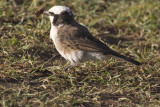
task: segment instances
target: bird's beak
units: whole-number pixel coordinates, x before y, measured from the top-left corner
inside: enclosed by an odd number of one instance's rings
[[[52,15],[50,14],[49,11],[44,11],[43,13],[48,16]]]

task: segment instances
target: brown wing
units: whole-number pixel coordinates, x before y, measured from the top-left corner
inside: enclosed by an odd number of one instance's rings
[[[62,43],[66,45],[67,46],[71,47],[73,49],[78,49],[86,51],[99,52],[101,52],[107,54],[110,50],[110,48],[100,41],[91,35],[88,30],[84,27],[80,25],[76,26],[72,26],[66,25],[62,27],[58,32],[58,37],[61,42]]]
[[[92,36],[86,28],[80,25],[78,26],[65,26],[61,28],[58,32],[58,38],[63,45],[63,47],[68,46],[65,48],[69,47],[73,49],[78,49],[86,51],[99,52],[101,52],[105,54],[110,54],[114,56],[118,57],[135,64],[137,65],[141,65],[141,63],[133,59],[120,54],[112,50],[106,45],[104,44],[100,41]]]

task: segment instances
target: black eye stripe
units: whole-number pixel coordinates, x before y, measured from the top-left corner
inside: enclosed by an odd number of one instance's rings
[[[48,12],[53,16],[56,15],[52,12]]]
[[[70,23],[73,17],[72,15],[71,15],[66,11],[62,12],[59,14],[55,14],[51,16],[55,17],[53,19],[53,25],[57,26],[61,24],[66,24]]]
[[[50,16],[59,17],[59,14],[55,14],[52,12],[48,12],[52,15]]]
[[[59,15],[54,15],[54,19],[57,20],[59,17]]]
[[[58,17],[60,15],[58,14],[54,14],[55,17]]]

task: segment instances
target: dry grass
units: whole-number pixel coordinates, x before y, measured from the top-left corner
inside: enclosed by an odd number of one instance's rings
[[[42,106],[48,107],[53,106],[84,106],[88,107],[111,106],[136,106],[140,107],[147,106],[160,106],[160,26],[160,20],[159,16],[160,12],[159,6],[160,2],[159,0],[131,0],[133,1],[121,0],[118,1],[114,0],[109,1],[107,0],[91,0],[93,1],[85,0],[75,0],[77,1],[66,0],[65,2],[61,0],[57,1],[53,0],[32,0],[28,2],[27,0],[1,0],[0,3],[0,106],[7,107],[11,107],[24,106],[28,107],[33,106],[33,107]],[[111,59],[107,61],[92,61],[78,66],[67,72],[63,70],[68,64],[56,51],[52,42],[49,37],[50,24],[48,18],[43,15],[37,18],[34,14],[39,8],[43,7],[47,10],[54,5],[65,5],[71,8],[77,21],[88,27],[92,34],[106,43],[115,50],[126,55],[131,56],[144,64],[142,66],[138,67],[118,59]]]

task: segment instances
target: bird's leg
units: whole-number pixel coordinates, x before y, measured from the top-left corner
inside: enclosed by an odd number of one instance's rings
[[[68,67],[63,70],[67,71],[72,68],[73,68],[73,66],[77,65],[75,63],[71,63]]]

